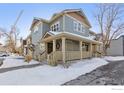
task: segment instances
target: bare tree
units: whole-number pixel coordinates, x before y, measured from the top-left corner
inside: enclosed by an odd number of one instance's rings
[[[17,38],[19,35],[19,31],[15,30],[17,31],[13,31],[13,30],[7,32],[4,28],[0,28],[0,34],[1,32],[0,37],[2,37],[2,36],[6,38],[5,45],[9,50],[11,52],[15,53],[16,51],[17,42],[18,38]],[[15,29],[16,29],[16,28],[15,27]]]
[[[101,33],[101,38],[103,39],[101,39],[103,43],[103,50],[104,54],[107,54],[107,48],[111,47],[110,46],[111,40],[115,37],[116,37],[121,34],[124,29],[124,21],[121,19],[123,19],[122,17],[124,13],[123,8],[124,7],[120,4],[99,4],[97,7],[95,14],[95,17],[98,24],[99,29]]]

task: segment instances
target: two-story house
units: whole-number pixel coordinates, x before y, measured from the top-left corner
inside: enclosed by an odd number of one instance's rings
[[[93,57],[93,56],[97,56],[96,51],[99,51],[99,48],[101,44],[102,43],[95,40],[94,41],[93,35],[95,35],[96,34],[91,31],[90,32],[91,25],[83,11],[80,9],[69,9],[62,11],[63,12],[53,14],[52,18],[50,20],[46,20],[39,18],[35,18],[33,21],[30,29],[32,34],[32,44],[36,45],[35,46],[35,51],[33,54],[35,58],[37,57],[40,61],[44,53],[46,56],[45,58],[47,59],[48,63],[54,65],[58,63],[56,62],[62,61],[64,64],[66,61],[79,59]],[[45,52],[42,51],[45,50]]]
[[[45,51],[45,47],[44,43],[39,42],[41,41],[41,39],[46,32],[50,31],[49,24],[50,23],[46,20],[41,18],[37,18],[35,17],[32,22],[32,24],[30,28],[32,40],[32,45],[34,46],[34,50],[32,54],[33,58],[37,60],[42,61],[41,58],[42,53],[46,52]]]
[[[23,42],[22,43],[21,48],[23,52],[24,57],[25,56],[28,55],[32,56],[33,52],[33,49],[32,51],[30,47],[32,43],[32,39],[31,35],[28,35],[26,39],[21,41]]]

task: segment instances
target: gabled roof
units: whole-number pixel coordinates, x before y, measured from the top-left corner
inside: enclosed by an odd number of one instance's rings
[[[37,23],[41,21],[42,22],[48,23],[49,21],[45,19],[36,17],[34,17],[34,18],[31,25],[30,30],[32,30],[32,29],[35,25]]]
[[[32,29],[35,25],[36,24],[41,21],[42,22],[49,23],[56,19],[57,18],[65,14],[73,12],[76,12],[80,15],[84,17],[89,27],[91,27],[91,25],[85,14],[82,10],[83,9],[67,9],[65,10],[64,10],[58,13],[54,13],[50,20],[43,19],[43,18],[34,17],[34,18],[31,25],[30,30],[32,30]]]
[[[76,12],[78,13],[85,18],[86,21],[90,28],[91,26],[91,25],[85,14],[82,10],[83,9],[68,9],[64,10],[59,13],[54,13],[51,19],[50,18],[50,22],[62,15],[67,13]]]

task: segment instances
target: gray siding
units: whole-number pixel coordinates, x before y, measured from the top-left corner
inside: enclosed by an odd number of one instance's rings
[[[65,29],[64,27],[65,31],[72,33],[79,34],[77,35],[89,36],[89,30],[88,29],[84,29],[87,31],[84,32],[74,31],[74,22],[75,20],[67,16],[63,17],[65,18]]]
[[[45,33],[49,31],[50,29],[49,28],[49,24],[42,22],[43,23],[38,26],[38,31],[34,32],[32,30],[32,43],[35,45],[38,43]]]
[[[42,37],[46,32],[50,31],[50,29],[49,24],[45,23],[43,23],[42,28]]]
[[[41,51],[42,53],[44,49],[40,49],[40,47],[41,47],[39,43],[38,43],[43,36],[48,30],[49,32],[49,25],[46,23],[42,22],[42,23],[38,25],[38,31],[34,32],[32,30],[32,42],[35,46],[35,51],[33,53],[33,58],[38,59],[36,58],[40,55]]]
[[[123,56],[123,37],[121,37],[116,40],[112,40],[110,46],[111,47],[107,49],[107,55],[116,56]]]
[[[36,45],[39,41],[41,39],[42,33],[42,24],[39,24],[38,29],[38,31],[34,32],[32,30],[31,36],[32,34],[32,44]]]

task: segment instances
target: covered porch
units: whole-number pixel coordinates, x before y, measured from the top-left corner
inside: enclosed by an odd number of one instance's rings
[[[83,39],[78,37],[74,37],[73,35],[63,34],[59,34],[61,35],[56,36],[58,35],[52,36],[50,35],[49,37],[47,34],[46,38],[43,39],[45,40],[43,40],[45,44],[46,51],[48,64],[52,65],[56,65],[60,62],[66,63],[66,62],[70,60],[74,60],[86,58],[96,57],[99,55],[95,54],[97,53],[95,52],[100,50],[100,43],[94,42],[90,40]]]

